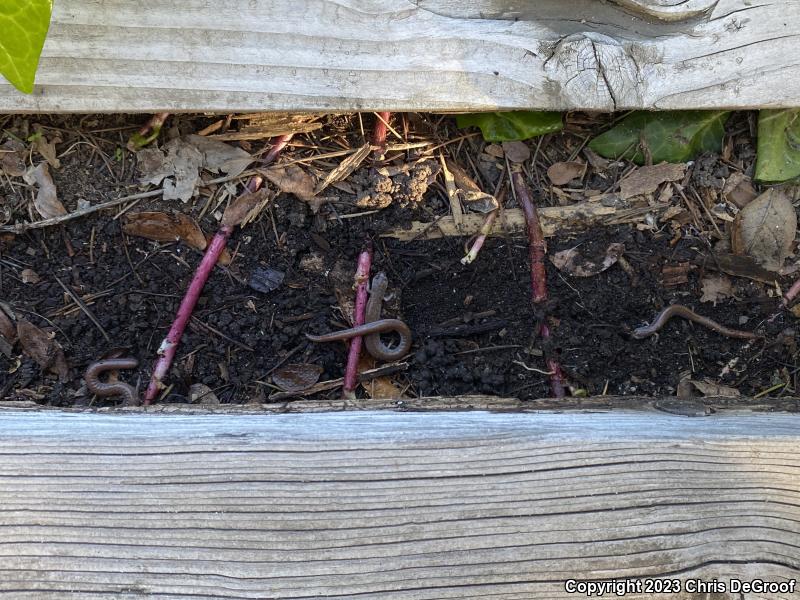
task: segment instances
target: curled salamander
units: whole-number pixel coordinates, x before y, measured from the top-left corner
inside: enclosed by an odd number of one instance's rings
[[[722,325],[711,319],[697,314],[685,306],[678,304],[674,304],[666,308],[659,313],[651,324],[635,329],[631,335],[636,339],[642,339],[657,333],[673,316],[679,316],[702,325],[724,336],[741,339],[756,339],[764,337],[754,333],[740,330],[732,329]]]
[[[377,359],[388,362],[399,359],[409,352],[411,345],[411,332],[409,328],[403,321],[396,319],[380,319],[384,297],[388,286],[388,279],[385,273],[380,272],[373,278],[370,294],[365,313],[365,324],[332,333],[318,336],[306,334],[307,338],[314,342],[325,342],[350,339],[357,336],[365,336],[365,346],[370,355]],[[397,333],[400,338],[400,343],[395,347],[389,347],[381,339],[380,334],[391,331]]]
[[[84,377],[87,388],[94,394],[101,397],[122,396],[126,405],[138,405],[138,393],[134,387],[126,383],[117,381],[109,383],[100,381],[99,376],[106,371],[114,371],[122,369],[135,369],[138,365],[138,359],[119,357],[120,352],[113,352],[110,357],[93,362],[87,368]]]

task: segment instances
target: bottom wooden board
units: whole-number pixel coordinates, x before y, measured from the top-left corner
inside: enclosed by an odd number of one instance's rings
[[[696,418],[651,412],[493,414],[484,412],[415,414],[372,412],[269,415],[198,415],[106,414],[6,411],[0,414],[0,596],[14,599],[131,598],[188,599],[323,598],[535,598],[588,597],[565,590],[566,581],[631,580],[629,598],[795,598],[800,566],[800,415],[729,412]],[[732,579],[782,582],[783,592],[722,592],[712,596],[687,593],[684,587],[697,579],[727,584]],[[679,581],[682,592],[651,594],[644,590],[652,578]]]

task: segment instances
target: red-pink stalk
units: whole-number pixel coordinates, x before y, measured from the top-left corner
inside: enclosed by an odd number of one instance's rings
[[[531,271],[531,279],[532,301],[534,305],[543,304],[548,298],[545,261],[546,246],[537,210],[522,171],[518,165],[511,165],[511,172],[512,184],[526,219],[526,226],[529,242],[529,255]],[[558,361],[551,357],[547,357],[546,363],[550,372],[550,378],[551,390],[554,397],[561,398],[565,396],[563,372]],[[544,320],[539,327],[539,335],[544,339],[550,339],[550,329]]]
[[[157,352],[159,357],[154,366],[150,382],[144,396],[143,404],[148,405],[153,402],[163,387],[163,381],[171,366],[179,344],[201,293],[222,252],[226,248],[227,241],[233,231],[234,226],[222,224],[207,247],[204,256],[197,268],[187,291],[179,307],[175,318],[166,337],[162,342]],[[246,193],[256,192],[261,186],[264,179],[260,176],[254,176],[246,184]],[[288,140],[287,136],[282,136],[276,139],[276,144],[281,146],[276,153],[273,148],[267,156],[271,162],[277,157]]]
[[[378,153],[382,153],[382,150],[386,143],[387,131],[387,125],[389,121],[391,113],[389,112],[378,112],[373,132],[372,145],[382,148]]]
[[[496,209],[488,214],[477,236],[472,240],[472,244],[467,253],[461,260],[461,263],[465,265],[470,264],[475,260],[487,237],[490,234],[499,211]]]
[[[270,150],[262,161],[265,164],[271,164],[278,156],[292,138],[294,134],[286,134],[275,138],[275,139]]]
[[[782,301],[783,306],[786,307],[800,294],[800,279],[798,279],[790,288],[784,295]]]
[[[358,258],[355,280],[356,293],[353,323],[355,327],[364,324],[368,294],[368,288],[370,272],[373,255],[373,247],[372,242],[368,240]],[[358,336],[351,339],[348,353],[348,357],[344,375],[343,392],[345,399],[351,399],[355,397],[355,390],[358,384],[358,366],[362,343],[362,336]]]
[[[186,326],[191,318],[193,311],[205,284],[226,245],[228,239],[233,231],[233,227],[223,226],[217,232],[209,244],[177,312],[176,317],[167,335],[158,349],[159,358],[154,368],[150,383],[145,393],[144,400],[144,405],[149,405],[156,397],[161,389],[163,380],[169,370]]]

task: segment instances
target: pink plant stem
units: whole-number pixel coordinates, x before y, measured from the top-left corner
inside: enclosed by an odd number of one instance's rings
[[[201,293],[222,252],[225,248],[228,240],[233,230],[232,226],[222,225],[218,230],[207,247],[204,256],[197,268],[166,337],[162,342],[158,350],[159,357],[155,364],[149,385],[145,392],[143,402],[145,406],[151,404],[156,398],[163,386],[163,381],[171,366],[179,344]],[[263,178],[255,175],[245,185],[247,193],[255,192],[262,186]],[[281,150],[286,144],[287,138],[276,153],[273,148],[267,156],[272,163],[279,154]],[[282,136],[275,141],[277,146],[286,136]]]
[[[532,303],[536,305],[544,303],[548,298],[545,261],[546,247],[536,207],[533,201],[522,171],[518,165],[512,165],[511,172],[512,184],[525,216],[529,243],[529,254],[531,273]],[[561,398],[565,397],[564,380],[564,375],[559,363],[554,358],[550,357],[545,360],[550,372],[551,390],[554,397]],[[550,332],[547,323],[543,321],[539,327],[539,333],[543,339],[550,339]]]
[[[275,138],[275,139],[271,148],[263,160],[263,164],[271,164],[278,156],[292,138],[294,134],[286,134]]]
[[[167,335],[158,350],[159,358],[154,368],[150,383],[145,393],[143,405],[148,405],[155,399],[161,389],[163,380],[169,370],[186,326],[189,321],[204,286],[220,255],[224,249],[232,231],[232,227],[223,226],[217,232],[209,244],[203,258],[196,271],[188,289],[180,305],[175,319]]]
[[[795,299],[800,292],[800,279],[798,279],[790,288],[784,295],[782,302],[783,306],[786,307]]]
[[[383,153],[383,148],[386,144],[387,130],[387,124],[389,121],[391,113],[389,112],[379,112],[376,121],[373,132],[372,145],[380,147],[381,149],[379,153]]]
[[[368,294],[368,286],[373,253],[372,242],[368,240],[358,258],[355,279],[356,292],[353,322],[355,326],[364,324]],[[355,390],[358,384],[358,366],[363,337],[358,336],[351,339],[345,371],[343,387],[343,394],[346,399],[351,399],[355,397]]]
[[[471,247],[465,256],[461,260],[461,264],[470,264],[475,260],[485,241],[492,229],[499,210],[496,209],[488,214],[477,236],[475,237]]]

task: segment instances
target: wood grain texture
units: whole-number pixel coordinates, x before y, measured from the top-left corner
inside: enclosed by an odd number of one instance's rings
[[[33,95],[27,96],[0,82],[0,112],[101,111],[303,111],[400,110],[590,109],[597,110],[800,106],[800,70],[796,50],[799,37],[800,1],[756,2],[749,0],[538,0],[534,3],[505,0],[191,0],[175,4],[170,0],[58,0]]]
[[[27,599],[120,598],[410,598],[561,598],[564,580],[667,576],[676,577],[794,579],[800,570],[800,415],[736,413],[695,419],[643,412],[536,414],[443,413],[437,414],[362,413],[218,416],[110,415],[3,411],[0,418],[0,597]],[[751,594],[714,598],[759,598]]]

